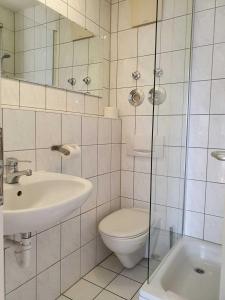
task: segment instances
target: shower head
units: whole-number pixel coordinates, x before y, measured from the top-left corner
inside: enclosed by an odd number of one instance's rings
[[[9,54],[5,53],[1,58],[1,60],[10,58],[12,56]]]

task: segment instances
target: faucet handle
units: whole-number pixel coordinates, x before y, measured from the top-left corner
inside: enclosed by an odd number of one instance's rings
[[[16,170],[18,165],[18,163],[22,162],[23,163],[32,163],[32,161],[28,160],[17,160],[19,159],[12,157],[10,157],[6,159],[6,163],[7,164],[3,165],[11,169],[11,168],[15,168],[13,169]]]

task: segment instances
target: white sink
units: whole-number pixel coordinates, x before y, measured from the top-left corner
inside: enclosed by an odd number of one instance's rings
[[[21,176],[19,184],[4,184],[4,207],[3,211],[4,219],[4,234],[7,235],[18,233],[24,233],[34,231],[39,231],[45,228],[49,225],[55,224],[78,208],[82,206],[92,191],[92,183],[85,179],[68,175],[45,172],[34,172],[31,177]]]

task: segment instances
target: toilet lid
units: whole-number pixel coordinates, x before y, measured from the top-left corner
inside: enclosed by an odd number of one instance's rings
[[[149,215],[147,210],[137,209],[121,209],[107,216],[100,222],[99,227],[99,231],[104,234],[109,236],[116,237],[125,238],[137,236],[141,235],[147,232],[149,228]]]

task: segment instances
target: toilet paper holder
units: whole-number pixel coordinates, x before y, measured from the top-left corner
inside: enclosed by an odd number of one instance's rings
[[[70,155],[70,151],[68,149],[64,148],[64,145],[53,145],[52,147],[51,145],[51,150],[53,151],[57,151],[61,153],[66,156]]]

